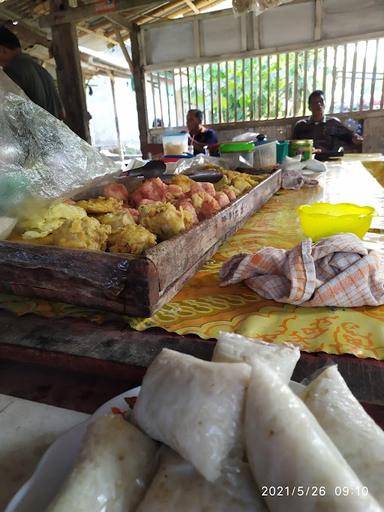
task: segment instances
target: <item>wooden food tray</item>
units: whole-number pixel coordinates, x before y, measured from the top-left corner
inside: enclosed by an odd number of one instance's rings
[[[77,250],[4,241],[0,243],[0,290],[22,296],[41,298],[137,316],[150,316],[173,297],[187,280],[213,255],[226,239],[236,232],[243,223],[255,212],[263,206],[281,186],[281,171],[279,170],[212,217],[199,223],[188,231],[167,241],[163,241],[140,256],[106,253],[97,251]]]

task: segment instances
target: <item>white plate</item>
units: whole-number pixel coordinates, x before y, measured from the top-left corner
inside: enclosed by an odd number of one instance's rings
[[[57,493],[65,478],[73,467],[81,446],[85,434],[88,426],[95,418],[110,413],[112,407],[117,407],[123,410],[127,410],[127,404],[123,398],[137,397],[141,387],[137,387],[121,394],[110,400],[97,409],[95,413],[85,421],[71,429],[56,440],[46,451],[35,470],[32,476],[20,489],[9,503],[4,512],[43,512],[47,507]]]
[[[4,512],[43,512],[47,507],[59,490],[64,480],[72,468],[75,462],[80,449],[88,426],[95,418],[108,414],[113,406],[125,410],[127,409],[127,404],[123,398],[135,397],[139,395],[140,387],[136,387],[113,398],[104,404],[91,416],[87,420],[76,426],[61,436],[50,446],[41,459],[32,476],[20,489],[10,502]],[[291,380],[290,385],[291,388],[299,397],[305,386]]]

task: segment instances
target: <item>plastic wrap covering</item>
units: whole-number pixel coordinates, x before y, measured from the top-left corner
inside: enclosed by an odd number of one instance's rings
[[[263,12],[267,9],[273,8],[283,4],[292,2],[294,0],[232,0],[232,4],[234,12],[239,15],[245,12],[254,12],[256,16]]]
[[[0,70],[0,207],[3,213],[10,210],[14,210],[27,195],[52,199],[68,195],[87,185],[95,179],[119,171],[118,165],[100,154],[97,150],[81,139],[63,123],[24,96],[20,89]]]
[[[216,157],[212,157],[202,154],[198,154],[196,157],[190,158],[180,159],[177,163],[174,174],[193,174],[193,173],[209,166],[222,166],[224,163],[222,159]]]
[[[174,174],[193,174],[193,173],[201,170],[214,169],[218,167],[235,170],[236,169],[250,169],[253,167],[241,155],[234,153],[229,155],[230,158],[211,157],[203,154],[200,154],[192,158],[184,159],[180,159],[177,163]]]

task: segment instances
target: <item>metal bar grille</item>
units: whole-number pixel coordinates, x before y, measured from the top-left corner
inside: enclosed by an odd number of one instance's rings
[[[367,53],[368,43],[366,40],[365,45],[365,47],[363,64],[363,68],[361,81],[361,85],[360,104],[360,110],[363,110],[364,106],[365,85],[366,68],[367,60]]]
[[[342,80],[341,101],[340,111],[343,111],[344,109],[345,96],[346,76],[347,56],[347,45],[344,45],[343,50],[343,63]]]
[[[331,103],[330,110],[333,114],[334,110],[334,104],[336,88],[336,84],[337,66],[337,55],[338,47],[334,47],[333,50],[333,66],[332,77],[331,98]]]
[[[181,115],[183,120],[185,119],[184,108],[184,102],[183,85],[182,74],[182,70],[183,69],[179,68],[180,85],[181,99]]]
[[[326,95],[330,111],[334,113],[357,110],[376,110],[384,108],[384,71],[381,61],[384,38],[371,38],[369,40],[268,55],[261,55],[228,61],[204,63],[158,71],[152,70],[146,74],[146,88],[148,104],[153,106],[149,115],[161,121],[160,125],[181,126],[185,124],[185,112],[191,108],[201,109],[207,122],[216,124],[265,119],[276,119],[283,115],[290,117],[306,114],[308,93],[321,85]],[[149,119],[150,126],[153,120]]]
[[[245,59],[242,59],[242,120],[245,121],[246,117],[245,111],[246,112],[245,92]]]
[[[377,58],[378,44],[378,40],[376,40],[375,43],[373,71],[372,72],[372,77],[371,86],[370,97],[369,110],[373,110],[374,103],[375,89],[376,80],[377,66]]]
[[[278,118],[279,116],[279,101],[280,81],[280,54],[277,55],[276,70],[276,99],[275,112],[275,116],[273,117]]]
[[[304,77],[303,96],[303,115],[304,117],[306,113],[307,103],[307,83],[308,75],[307,71],[308,61],[308,51],[307,49],[304,53]]]
[[[222,110],[221,97],[222,93],[221,84],[221,65],[222,64],[218,63],[217,73],[218,81],[218,122],[221,123],[222,123]]]
[[[271,82],[270,77],[271,73],[270,64],[270,55],[268,55],[267,60],[267,119],[271,118],[270,117],[270,112],[271,86]]]
[[[286,57],[285,82],[285,117],[289,117],[289,82],[290,78],[289,67],[289,53],[286,53]]]
[[[228,70],[228,61],[226,61],[226,121],[228,124],[229,120],[229,92],[228,94],[229,89]]]
[[[262,97],[262,61],[260,56],[258,59],[259,76],[258,77],[259,92],[258,105],[258,119],[261,119]]]
[[[293,108],[293,116],[296,116],[298,111],[298,52],[295,52],[294,77],[294,87]]]
[[[254,117],[254,75],[253,77],[254,65],[253,58],[251,58],[250,61],[250,115],[251,121]]]

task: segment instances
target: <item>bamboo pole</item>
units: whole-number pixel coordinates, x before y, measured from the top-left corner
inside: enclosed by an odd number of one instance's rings
[[[121,136],[118,115],[117,106],[116,102],[115,85],[115,78],[113,74],[111,74],[110,77],[111,92],[112,92],[113,107],[115,123],[116,132],[117,136],[117,140],[119,151],[121,162],[124,163],[124,153],[122,144],[121,140]]]

